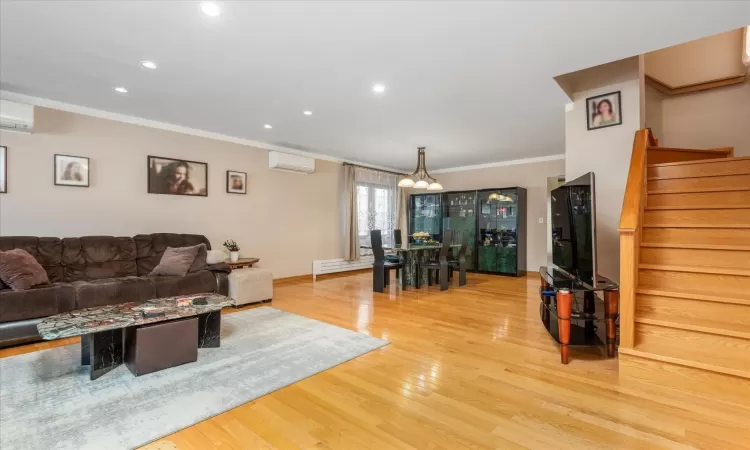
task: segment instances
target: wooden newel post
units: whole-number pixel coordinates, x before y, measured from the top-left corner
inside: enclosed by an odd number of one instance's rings
[[[568,364],[569,352],[569,346],[571,331],[571,318],[573,298],[573,293],[566,289],[561,289],[556,293],[557,303],[558,329],[559,335],[558,337],[561,345],[561,362],[564,364]]]
[[[616,319],[619,312],[619,290],[604,290],[605,310],[605,315],[607,335],[607,353],[609,357],[615,357],[616,341]]]

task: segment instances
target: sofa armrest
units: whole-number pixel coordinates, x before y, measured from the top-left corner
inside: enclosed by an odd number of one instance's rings
[[[229,274],[224,272],[213,272],[216,279],[216,293],[221,294],[219,295],[229,296]]]
[[[222,263],[215,264],[209,265],[206,266],[206,270],[208,270],[215,273],[223,273],[227,274],[231,273],[232,269],[231,268],[228,264],[222,262]]]

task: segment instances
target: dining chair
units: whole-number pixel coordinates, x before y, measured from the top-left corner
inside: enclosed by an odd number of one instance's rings
[[[447,261],[451,269],[455,269],[459,271],[459,286],[464,286],[466,283],[466,253],[468,246],[468,232],[464,231],[462,233],[461,244],[457,258],[452,260]],[[452,270],[450,270],[448,275],[452,275]]]
[[[383,293],[386,285],[390,284],[390,270],[403,270],[403,263],[399,263],[389,262],[385,260],[385,255],[382,243],[382,237],[381,230],[371,230],[371,245],[374,258],[373,269],[373,291]]]
[[[401,247],[402,243],[402,237],[400,229],[394,229],[393,232],[394,247]],[[403,263],[403,261],[400,254],[396,253],[396,254],[385,255],[386,262],[399,263]],[[399,279],[401,271],[397,270],[396,273],[396,279]]]
[[[443,243],[437,260],[422,262],[423,263],[417,262],[417,276],[421,276],[421,270],[427,270],[427,274],[428,286],[432,285],[433,273],[435,273],[438,277],[441,291],[448,289],[450,272],[452,269],[448,263],[447,259],[451,249],[453,234],[453,230],[446,230],[443,235]]]
[[[394,229],[394,243],[396,247],[400,247],[402,244],[402,233],[400,229]]]

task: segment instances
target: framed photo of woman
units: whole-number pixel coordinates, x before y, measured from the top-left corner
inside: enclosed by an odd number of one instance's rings
[[[0,193],[7,193],[7,147],[3,146],[0,146]]]
[[[587,126],[588,130],[610,127],[622,124],[621,92],[617,91],[593,97],[586,98]]]
[[[89,187],[89,158],[75,156],[54,154],[55,168],[55,185],[64,186],[85,187]]]
[[[148,168],[148,193],[172,195],[207,196],[207,189],[208,167],[207,163],[156,156],[147,156]]]
[[[246,194],[246,187],[247,175],[245,172],[241,172],[228,170],[226,177],[226,192],[236,194]]]

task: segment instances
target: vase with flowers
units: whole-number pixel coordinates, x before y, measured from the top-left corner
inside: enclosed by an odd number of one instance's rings
[[[238,261],[239,257],[239,251],[240,249],[237,243],[233,240],[226,240],[222,245],[229,251],[230,255],[230,261],[234,263]]]

